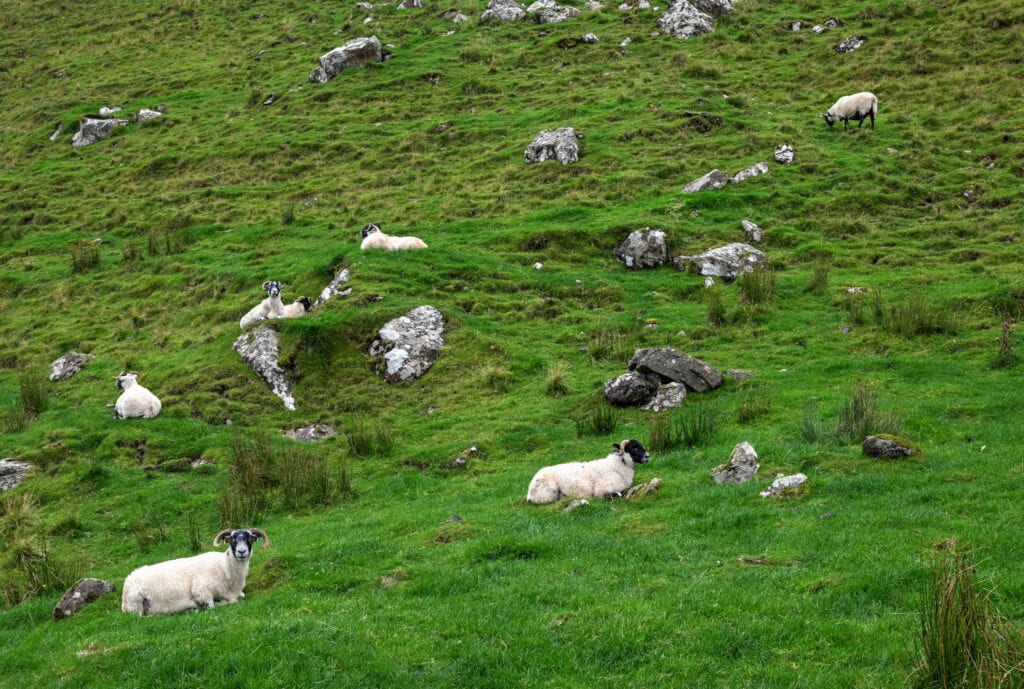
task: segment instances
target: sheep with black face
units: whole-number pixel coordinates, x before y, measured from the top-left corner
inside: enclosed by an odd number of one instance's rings
[[[615,450],[606,457],[586,462],[574,462],[548,466],[539,470],[530,482],[526,500],[532,504],[546,504],[565,498],[577,498],[616,497],[629,488],[632,483],[636,464],[643,464],[649,461],[650,455],[639,441],[630,438],[612,446]]]
[[[284,305],[281,300],[281,294],[284,288],[279,281],[265,281],[261,288],[266,291],[268,296],[244,315],[240,321],[240,326],[243,330],[249,326],[265,319],[283,317]]]
[[[382,232],[380,224],[376,223],[370,223],[362,228],[361,233],[362,239],[361,250],[372,249],[401,250],[420,249],[426,249],[427,245],[420,238],[409,236],[400,237],[388,235]]]
[[[128,418],[154,418],[161,412],[162,402],[148,389],[137,382],[139,375],[136,371],[123,372],[115,378],[117,388],[123,390],[114,405],[115,411],[115,418],[123,419]]]
[[[834,105],[821,115],[831,129],[836,120],[843,120],[845,132],[848,127],[848,123],[850,119],[858,121],[858,129],[862,126],[864,120],[869,118],[873,129],[878,106],[878,98],[870,92],[862,92],[839,98]]]

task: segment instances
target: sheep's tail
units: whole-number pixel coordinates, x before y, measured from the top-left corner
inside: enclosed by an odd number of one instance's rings
[[[535,475],[529,486],[526,499],[529,504],[545,504],[557,501],[561,496],[561,492],[556,478],[547,473],[542,471]]]
[[[878,110],[878,98],[873,96],[871,107],[871,113],[873,116],[877,116]]]
[[[123,588],[122,599],[122,611],[126,613],[134,613],[144,617],[146,610],[145,597],[141,591],[134,585],[130,582],[126,582]]]

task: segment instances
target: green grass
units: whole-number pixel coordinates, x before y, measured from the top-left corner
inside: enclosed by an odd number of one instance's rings
[[[917,679],[920,593],[932,576],[933,549],[952,537],[971,548],[1009,623],[1023,620],[1019,323],[1024,311],[1020,209],[1024,12],[1011,0],[939,5],[921,0],[843,3],[743,0],[709,35],[683,41],[656,36],[656,13],[605,8],[555,26],[477,24],[485,2],[455,3],[471,20],[456,27],[439,18],[441,8],[357,10],[354,3],[106,0],[86,5],[8,0],[0,15],[0,454],[37,465],[29,481],[5,496],[0,517],[0,686],[232,686],[903,687]],[[273,543],[255,556],[244,603],[197,613],[140,620],[121,613],[116,594],[57,624],[50,614],[66,582],[92,575],[120,584],[134,566],[204,551],[221,527],[262,527]],[[599,501],[575,512],[525,505],[526,484],[541,465],[602,457],[624,437],[659,447],[635,479],[662,478],[661,490],[639,502]],[[600,394],[640,347],[674,347],[721,369],[755,371],[753,379],[697,394],[669,415],[609,408]],[[354,292],[278,329],[298,408],[290,413],[232,352],[239,317],[260,300],[263,281],[281,280],[286,301],[318,293],[345,266]],[[634,229],[664,228],[672,257],[742,240],[740,218],[766,226],[764,273],[705,291],[702,277],[672,270],[626,271],[612,251]],[[390,385],[374,372],[365,347],[383,323],[425,303],[445,314],[447,342],[432,370],[412,385]],[[319,56],[351,38],[377,34],[393,58],[316,85],[306,81]],[[164,104],[163,118],[119,128],[105,141],[78,150],[69,145],[79,118],[115,104],[130,112]],[[522,153],[539,130],[570,125],[585,136],[580,163],[526,165]],[[830,131],[817,115],[843,94],[872,90],[881,102],[875,130]],[[155,420],[113,420],[114,375],[133,369],[165,405]],[[925,458],[880,464],[861,455],[860,433],[897,428]],[[715,486],[709,474],[743,440],[755,446],[763,468],[750,486]],[[358,230],[368,222],[425,239],[428,251],[361,253]],[[715,167],[731,173],[768,159],[771,173],[720,190],[683,196],[681,187]],[[778,472],[809,475],[805,494],[776,503],[756,495]],[[47,382],[48,364],[71,349],[96,355],[71,381]],[[299,447],[280,432],[311,423],[334,424],[340,436]],[[787,30],[794,19],[810,26],[832,15],[844,25],[821,35]],[[787,142],[797,151],[794,165],[770,163],[774,146]],[[831,48],[852,33],[870,40],[848,56]],[[462,467],[452,461],[472,445],[480,452]],[[713,434],[694,420],[715,409]]]

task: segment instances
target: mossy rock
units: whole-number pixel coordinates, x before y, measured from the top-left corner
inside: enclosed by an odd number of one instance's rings
[[[870,457],[882,459],[893,459],[921,455],[921,451],[904,438],[888,434],[869,435],[863,440],[862,447],[864,454]]]

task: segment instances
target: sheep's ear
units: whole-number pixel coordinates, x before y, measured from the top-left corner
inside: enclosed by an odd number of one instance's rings
[[[622,449],[620,444],[618,443],[614,443],[613,446],[614,449],[620,451]]]
[[[266,291],[269,287],[269,281],[265,281],[262,285],[262,289]]]

